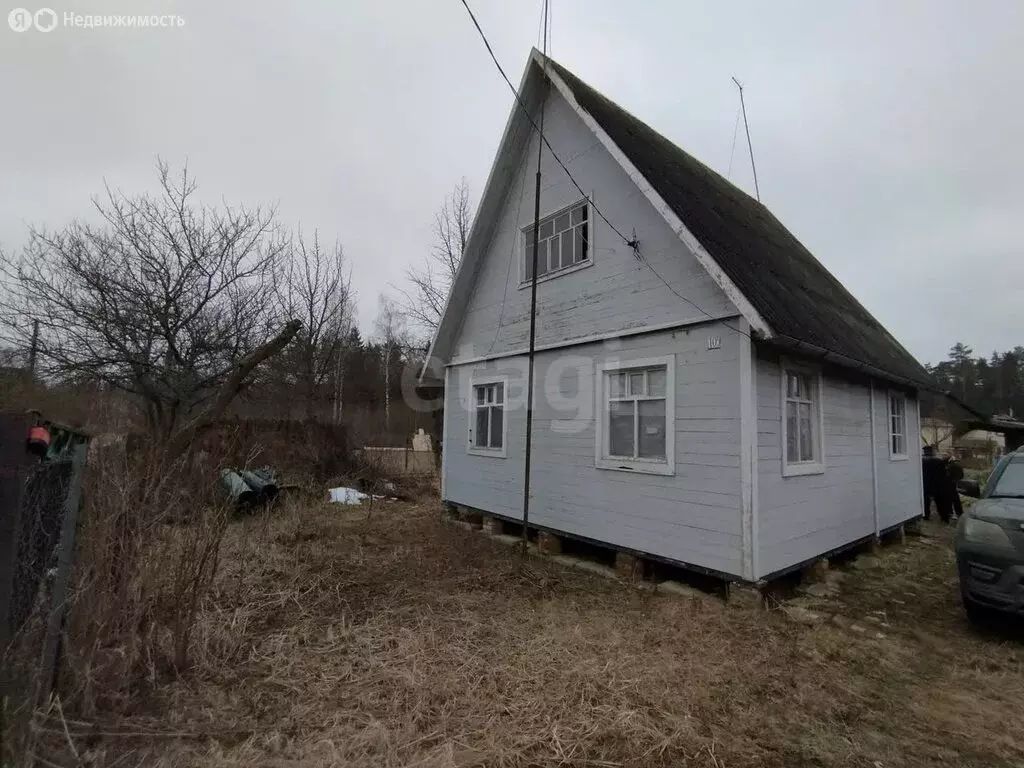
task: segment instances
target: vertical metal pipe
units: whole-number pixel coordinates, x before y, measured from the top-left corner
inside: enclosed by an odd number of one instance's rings
[[[869,411],[871,448],[870,453],[872,464],[872,498],[873,512],[874,534],[877,540],[880,533],[879,497],[878,492],[878,464],[877,453],[875,387],[874,379],[871,379],[869,391],[870,403]]]
[[[534,387],[537,287],[537,279],[541,182],[541,164],[543,145],[544,108],[547,94],[547,77],[545,72],[541,74],[544,80],[540,104],[540,119],[538,125],[538,146],[535,190],[533,237],[531,258],[532,262],[529,346],[528,357],[526,429],[525,432],[525,453],[523,507],[522,551],[525,556],[528,543],[529,506],[530,492]]]

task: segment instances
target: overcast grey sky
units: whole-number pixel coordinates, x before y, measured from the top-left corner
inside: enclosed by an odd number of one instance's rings
[[[553,0],[552,56],[722,174],[728,171],[738,101],[731,74],[743,80],[763,201],[920,360],[936,362],[957,339],[985,354],[1024,343],[1024,98],[1024,2],[1012,0],[890,2],[787,0],[704,3],[651,0]],[[178,14],[186,21],[182,28],[118,29],[62,28],[16,34],[4,22],[13,7],[39,8],[35,0],[0,0],[0,245],[18,248],[28,223],[57,227],[89,211],[89,197],[107,181],[130,192],[153,187],[156,155],[179,165],[186,157],[206,199],[278,204],[281,220],[341,241],[352,266],[364,331],[371,329],[378,298],[428,249],[433,211],[463,175],[479,196],[513,98],[491,63],[459,0],[308,2],[218,2],[158,0],[46,1],[56,12]],[[537,43],[540,1],[474,0],[471,4],[512,80],[517,84],[531,46]],[[753,186],[741,130],[730,178],[750,192]]]

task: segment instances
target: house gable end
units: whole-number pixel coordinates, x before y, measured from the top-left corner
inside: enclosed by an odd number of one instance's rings
[[[537,345],[544,348],[740,316],[741,312],[664,216],[553,82],[545,103],[545,137],[558,157],[557,161],[545,147],[541,168],[541,217],[579,204],[588,205],[588,252],[584,262],[538,282]],[[442,364],[524,352],[529,344],[530,293],[525,273],[525,231],[533,224],[537,137],[531,129],[529,140],[502,147],[495,165],[502,173],[490,182],[502,188],[485,190],[484,198],[501,198],[485,225],[478,216],[462,270],[442,327],[432,350]],[[636,232],[641,258],[620,237],[608,222],[621,232]],[[573,178],[568,177],[559,160],[569,168]]]

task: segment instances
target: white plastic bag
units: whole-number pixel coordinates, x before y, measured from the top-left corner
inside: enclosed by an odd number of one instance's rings
[[[339,503],[349,505],[359,505],[365,499],[370,499],[369,495],[352,488],[343,487],[329,489],[331,503]]]

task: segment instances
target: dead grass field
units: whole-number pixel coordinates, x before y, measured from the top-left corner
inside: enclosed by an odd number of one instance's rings
[[[929,527],[927,536],[884,551],[878,568],[845,572],[837,593],[802,599],[811,610],[848,617],[807,626],[789,621],[782,612],[732,608],[717,600],[652,594],[535,558],[522,559],[507,547],[441,522],[436,502],[376,504],[368,520],[366,510],[316,504],[285,504],[271,519],[253,518],[232,525],[215,600],[204,608],[195,639],[197,667],[185,680],[154,686],[129,715],[96,723],[48,721],[53,744],[66,747],[50,764],[129,766],[595,766],[870,766],[995,766],[1024,764],[1019,710],[1024,700],[1024,646],[1006,633],[978,634],[969,629],[959,610],[947,533]]]

